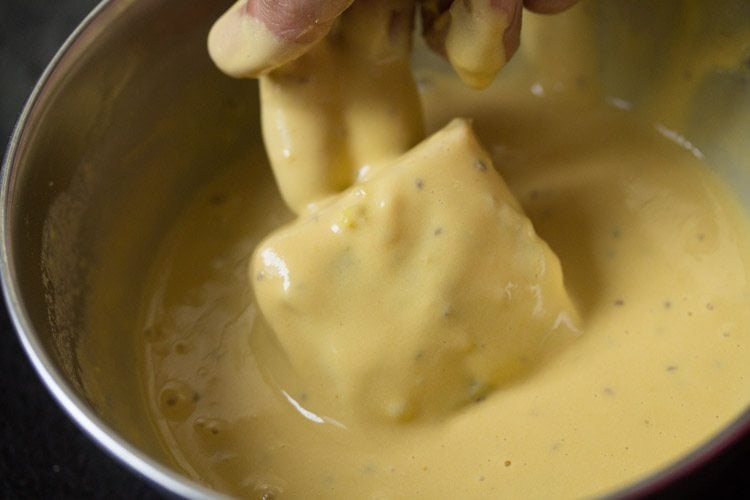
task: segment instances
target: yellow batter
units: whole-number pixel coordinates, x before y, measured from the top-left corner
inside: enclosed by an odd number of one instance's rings
[[[454,116],[472,117],[479,144],[465,122],[456,122],[394,163],[374,163],[349,192],[293,207],[302,214],[297,223],[261,241],[292,217],[278,197],[262,151],[252,152],[246,163],[230,167],[222,178],[199,194],[164,241],[150,275],[142,310],[145,352],[144,385],[166,445],[188,474],[224,492],[251,497],[327,498],[572,497],[600,494],[632,482],[690,451],[739,414],[750,402],[750,298],[747,271],[750,255],[750,224],[730,192],[677,135],[615,107],[606,106],[593,88],[577,84],[544,96],[533,77],[519,70],[481,95],[453,80],[426,70],[419,78],[429,131],[441,130]],[[439,305],[439,320],[461,325],[458,312],[471,310],[472,296],[500,308],[510,282],[538,288],[547,298],[543,314],[528,314],[538,296],[521,297],[510,314],[486,319],[474,310],[464,328],[453,328],[432,319],[430,305]],[[514,336],[493,338],[490,329],[530,319],[537,345],[520,347]],[[513,271],[474,267],[478,256],[487,260],[536,256]],[[444,350],[434,336],[435,332],[463,340]],[[571,66],[571,81],[586,75],[586,64]],[[503,294],[492,295],[484,285],[501,281]],[[499,214],[506,216],[496,232],[486,221]],[[398,324],[415,337],[398,342]],[[255,295],[273,329],[260,317]],[[468,159],[466,176],[455,166]],[[247,277],[254,251],[253,284]],[[478,347],[496,341],[487,354]],[[450,240],[452,230],[467,238]],[[417,307],[412,315],[398,306]],[[353,331],[350,320],[364,327]]]
[[[295,383],[296,394],[304,394],[305,407],[352,424],[359,417],[406,421],[435,417],[452,411],[527,373],[547,354],[554,353],[577,337],[575,308],[567,296],[558,259],[538,236],[465,121],[457,119],[397,160],[374,167],[368,176],[344,193],[310,207],[296,222],[272,234],[256,248],[252,273],[257,303],[289,361],[288,371],[294,371],[304,382]]]

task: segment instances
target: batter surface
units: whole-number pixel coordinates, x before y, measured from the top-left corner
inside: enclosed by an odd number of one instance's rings
[[[392,25],[389,38],[371,37],[393,18],[375,15],[383,5],[363,3],[344,15],[345,22],[309,54],[261,78],[264,136],[275,174],[259,147],[196,194],[163,241],[147,279],[139,314],[143,337],[142,385],[164,446],[189,475],[225,493],[256,498],[399,498],[578,497],[604,494],[642,478],[690,452],[736,418],[750,403],[750,222],[728,187],[714,174],[698,148],[667,126],[683,127],[690,103],[718,68],[737,66],[743,39],[728,39],[704,50],[683,42],[669,60],[690,62],[689,71],[676,64],[663,69],[647,100],[636,104],[600,95],[594,28],[580,9],[547,21],[525,19],[523,48],[496,84],[481,93],[470,90],[428,60],[414,80],[410,72],[410,23]],[[467,83],[483,87],[505,59],[476,58],[466,32],[447,42],[447,56]],[[697,24],[674,22],[674,40],[692,40]],[[499,17],[476,28],[490,37],[508,21]],[[705,5],[695,2],[683,11],[691,19],[701,19]],[[409,151],[422,137],[421,107],[425,110],[424,128],[433,136]],[[638,29],[624,53],[642,48]],[[405,0],[389,0],[394,9],[411,3]],[[456,2],[456,20],[467,15]]]
[[[190,475],[222,491],[244,496],[414,498],[512,496],[550,497],[596,495],[636,480],[696,447],[739,414],[750,400],[750,298],[747,275],[750,235],[748,220],[727,188],[693,155],[644,122],[581,91],[541,98],[524,85],[501,86],[484,94],[471,93],[457,82],[428,74],[419,75],[430,131],[440,128],[454,116],[472,116],[477,134],[538,232],[560,259],[567,290],[581,312],[581,337],[528,375],[476,401],[447,418],[404,425],[349,425],[306,410],[304,400],[286,392],[294,383],[273,367],[288,364],[258,313],[247,271],[251,254],[263,237],[292,217],[276,194],[272,178],[261,151],[232,168],[196,197],[162,245],[144,293],[143,326],[147,362],[143,367],[145,389],[166,444]]]

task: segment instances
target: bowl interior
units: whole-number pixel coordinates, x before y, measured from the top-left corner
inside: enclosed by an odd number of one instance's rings
[[[132,453],[153,465],[184,473],[184,464],[175,463],[148,417],[136,368],[140,362],[134,343],[134,311],[148,266],[161,237],[194,191],[251,148],[261,148],[256,83],[231,80],[218,72],[207,57],[204,38],[213,20],[230,5],[230,1],[166,0],[154,3],[131,0],[104,3],[73,37],[45,75],[21,121],[10,150],[4,176],[4,238],[6,291],[28,349],[56,394],[84,427],[116,436]],[[631,1],[603,0],[582,5],[597,21],[596,33],[580,33],[554,50],[576,50],[579,35],[593,40],[598,50],[593,60],[604,95],[634,108],[648,109],[653,121],[685,137],[731,182],[746,205],[750,203],[750,152],[746,135],[750,127],[750,48],[746,43],[750,22],[750,3],[740,0],[711,3],[674,0],[655,4]],[[668,87],[662,76],[678,67],[685,73],[681,88]],[[547,47],[543,40],[525,40],[519,58],[534,58],[534,46]],[[545,37],[575,28],[561,17]],[[153,478],[152,469],[130,463]],[[642,43],[625,43],[635,35]]]

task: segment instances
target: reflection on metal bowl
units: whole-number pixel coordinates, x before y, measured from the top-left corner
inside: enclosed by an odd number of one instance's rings
[[[140,278],[159,239],[191,193],[217,174],[202,167],[208,164],[230,163],[251,142],[261,148],[257,98],[254,86],[226,78],[215,69],[205,53],[205,36],[211,23],[230,3],[190,0],[154,2],[104,1],[73,35],[42,77],[12,138],[2,179],[3,286],[22,342],[46,385],[74,420],[114,456],[166,489],[190,498],[217,494],[183,475],[153,427],[139,391],[131,332],[134,318],[121,304],[134,301],[141,288]],[[649,84],[652,73],[670,54],[659,50],[657,35],[684,2],[663,2],[656,15],[634,2],[600,1],[595,9],[603,27],[599,42],[603,55],[633,71],[602,67],[602,82],[614,94],[635,102]],[[725,68],[703,83],[699,102],[691,103],[697,114],[721,129],[721,138],[699,127],[683,132],[710,154],[722,174],[731,180],[745,203],[750,197],[747,159],[739,156],[750,125],[750,113],[739,113],[737,107],[750,106],[750,79],[747,68]],[[726,448],[750,427],[750,408],[733,425],[718,432],[708,444],[664,470],[618,494],[648,493],[687,473]],[[650,19],[651,26],[642,25],[644,41],[655,44],[647,59],[628,59],[617,44],[618,34],[636,24],[618,22],[622,19]],[[729,30],[750,24],[746,2],[724,1],[705,20],[707,37],[721,26]],[[91,310],[89,291],[97,273],[107,273],[107,281],[120,284],[96,300],[98,310]],[[109,315],[105,329],[88,331],[87,317]],[[121,213],[130,214],[125,225]],[[711,102],[710,112],[702,103]]]

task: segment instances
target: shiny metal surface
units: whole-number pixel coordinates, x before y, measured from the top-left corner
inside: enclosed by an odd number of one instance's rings
[[[200,129],[178,131],[174,129],[202,121],[210,126],[227,117],[241,118],[224,96],[234,92],[231,81],[212,71],[211,62],[192,55],[204,51],[200,33],[227,4],[186,3],[177,1],[151,2],[119,0],[101,3],[69,38],[41,77],[22,114],[10,142],[3,170],[1,207],[3,287],[9,310],[26,352],[47,387],[75,422],[107,451],[144,476],[172,492],[185,497],[213,497],[217,494],[186,478],[162,451],[159,443],[143,414],[127,411],[140,428],[131,429],[87,393],[80,364],[79,338],[85,336],[79,316],[84,312],[87,274],[99,264],[94,242],[112,232],[108,227],[119,210],[138,210],[114,204],[117,199],[137,201],[146,191],[156,195],[157,184],[172,184],[172,210],[177,210],[176,193],[200,182],[200,171],[189,172],[190,142],[202,135]],[[77,191],[62,215],[57,217],[68,254],[56,257],[58,270],[45,269],[45,230],[56,202],[71,195],[70,189]],[[143,216],[156,226],[169,218],[170,203],[152,204],[154,212]],[[201,91],[212,77],[218,82],[212,97],[225,104],[202,103]],[[140,166],[153,171],[138,172],[135,165],[141,158],[135,151],[155,159]],[[122,264],[124,273],[137,269],[142,262],[135,261]],[[126,366],[121,355],[102,363]],[[243,130],[249,128],[228,119],[227,126]],[[97,173],[86,168],[94,163],[102,168]],[[166,114],[172,117],[171,125],[162,119]],[[123,408],[135,403],[125,398]],[[231,137],[222,141],[231,146]]]
[[[233,81],[217,73],[206,56],[204,38],[211,22],[231,1],[165,0],[158,2],[104,0],[74,33],[45,72],[28,103],[11,140],[3,171],[0,210],[3,289],[23,346],[50,391],[70,415],[99,444],[131,468],[170,491],[185,497],[217,496],[188,477],[187,465],[174,463],[151,426],[139,393],[130,341],[134,318],[116,304],[137,299],[140,273],[147,265],[160,235],[179,211],[186,196],[215,172],[205,166],[230,161],[251,143],[261,147],[254,83]],[[718,104],[717,126],[735,130],[750,130],[750,115],[730,116],[733,107],[750,104],[749,68],[728,69],[726,75],[706,83],[703,99]],[[617,494],[637,495],[654,490],[708,460],[750,429],[750,409],[698,451],[654,476]],[[731,179],[745,200],[750,198],[750,160],[736,156],[739,149],[695,128],[696,144],[719,160],[719,171]],[[625,83],[604,67],[604,77],[619,94],[637,103],[640,85],[648,85],[648,71],[668,55],[655,52],[651,61],[615,61],[633,66],[633,77]],[[603,51],[616,51],[618,18],[612,12],[636,18],[643,14],[642,2],[597,2],[603,25],[611,28],[602,39]],[[725,9],[713,22],[721,24],[747,19],[747,4],[736,0],[721,2]],[[103,274],[118,286],[100,298],[86,295]],[[682,1],[667,2],[675,9],[682,9]],[[671,20],[668,7],[661,22]],[[92,324],[103,326],[95,331],[85,326]]]

